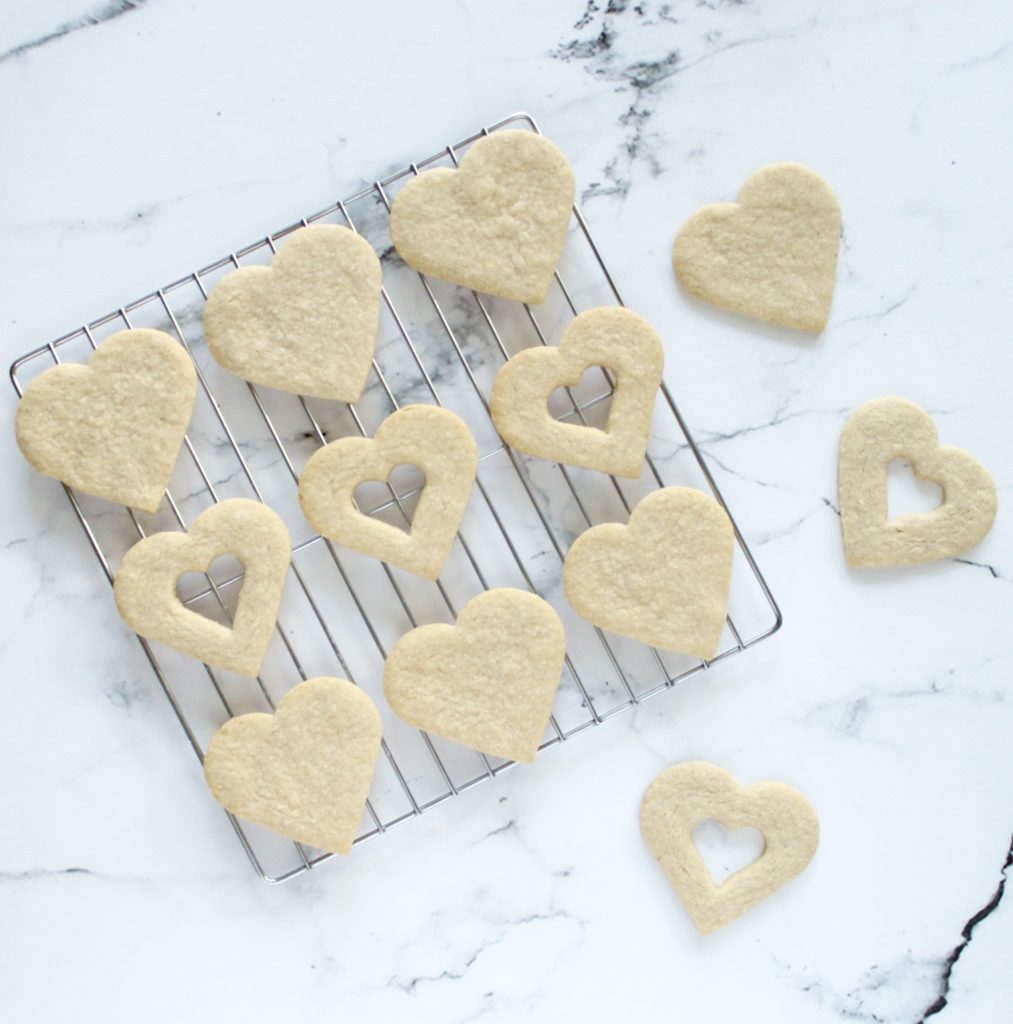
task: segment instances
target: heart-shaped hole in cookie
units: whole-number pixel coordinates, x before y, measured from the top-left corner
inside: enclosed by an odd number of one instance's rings
[[[920,478],[916,475],[910,462],[902,458],[891,460],[887,468],[887,517],[889,521],[907,514],[919,514],[933,511],[943,503],[944,495],[941,487],[934,481]]]
[[[357,507],[363,514],[375,517],[408,533],[411,529],[412,520],[422,491],[425,486],[425,474],[421,468],[411,463],[402,463],[393,467],[386,480],[375,478],[362,480],[355,488],[353,498]]]
[[[613,383],[615,376],[613,372],[600,365],[593,365],[584,369],[578,381],[563,381],[548,397],[548,412],[554,419],[582,426],[585,419],[589,426],[603,430],[607,429],[614,389]]]
[[[716,819],[705,819],[694,828],[692,835],[694,844],[715,883],[719,886],[724,884],[730,877],[756,861],[764,853],[765,841],[761,832],[755,828],[748,826],[729,831]]]
[[[230,617],[234,616],[245,567],[234,555],[226,553],[214,558],[205,571],[184,572],[177,580],[175,587],[177,597],[190,610],[220,624],[231,627]],[[208,580],[213,580],[222,601],[216,595]]]

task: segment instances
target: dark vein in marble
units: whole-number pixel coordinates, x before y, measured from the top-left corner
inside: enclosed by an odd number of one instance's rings
[[[61,24],[43,35],[20,44],[0,54],[0,63],[37,49],[52,41],[69,35],[75,32],[108,22],[142,7],[148,0],[111,0],[106,3],[92,9],[76,18]]]
[[[983,563],[964,558],[955,557],[951,561],[965,565],[981,568],[987,570],[993,578],[1005,581],[1008,579],[992,565],[987,563]]]
[[[944,962],[940,985],[941,990],[937,998],[924,1012],[918,1023],[921,1024],[929,1018],[938,1014],[947,1006],[952,974],[955,966],[972,940],[975,930],[979,924],[994,912],[1000,904],[1004,894],[1008,871],[1013,863],[1013,836],[1003,865],[1000,872],[1000,880],[990,899],[968,919],[961,932],[961,942],[956,945]]]

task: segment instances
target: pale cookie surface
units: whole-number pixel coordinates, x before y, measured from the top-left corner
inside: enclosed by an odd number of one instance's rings
[[[838,479],[842,529],[847,562],[853,566],[901,566],[947,558],[967,551],[985,537],[994,522],[997,506],[996,486],[990,474],[973,456],[959,448],[939,445],[937,430],[929,414],[913,402],[902,398],[890,397],[868,401],[853,413],[845,425],[840,438]],[[893,459],[908,459],[917,477],[936,482],[943,490],[943,503],[934,510],[888,518],[887,467]]]
[[[355,840],[367,799],[381,740],[381,717],[372,700],[362,690],[341,678],[318,677],[299,684],[283,697],[275,714],[251,713],[228,720],[210,740],[204,763],[205,777],[215,798],[233,814],[297,841],[331,852],[348,854]]]
[[[218,363],[247,381],[302,395],[353,402],[359,398],[369,372],[378,331],[381,290],[381,266],[372,246],[360,235],[339,225],[314,225],[297,230],[282,243],[270,266],[241,267],[227,275],[212,291],[204,310],[204,331],[209,350]]]
[[[667,768],[649,785],[641,805],[641,829],[645,839],[699,931],[705,934],[715,931],[754,906],[803,871],[815,853],[819,839],[819,823],[812,806],[796,789],[781,783],[763,782],[741,788],[732,775],[723,769],[707,762],[690,762]],[[757,860],[730,876],[722,885],[716,884],[693,842],[694,827],[711,818],[721,823],[728,831],[751,826],[763,834],[765,849]]]
[[[565,637],[561,620],[549,604],[532,593],[508,588],[490,590],[474,598],[461,610],[455,625],[433,624],[416,628],[401,638],[389,653],[384,672],[384,688],[389,703],[401,718],[415,726],[489,754],[520,762],[533,761],[549,719],[565,656]]]
[[[28,461],[41,473],[54,477],[78,491],[154,513],[168,484],[192,413],[196,394],[196,373],[192,362],[180,344],[162,332],[148,329],[133,329],[114,334],[100,344],[87,365],[65,364],[51,368],[30,383],[17,407],[16,422],[17,442]]]
[[[815,333],[822,331],[828,318],[834,290],[841,225],[840,207],[832,190],[823,178],[803,165],[787,163],[767,165],[753,174],[743,186],[737,203],[719,203],[702,208],[688,220],[676,238],[673,257],[676,274],[689,292],[712,304],[773,323]]]
[[[187,533],[166,532],[153,534],[139,541],[126,553],[114,583],[115,599],[122,618],[141,636],[159,641],[206,663],[250,677],[256,676],[273,632],[290,559],[291,544],[287,529],[275,512],[259,502],[243,499],[229,499],[209,508],[195,519]],[[216,558],[227,553],[234,556],[243,564],[244,572],[232,629],[186,607],[175,592],[178,579],[187,572],[205,572]]]
[[[385,419],[373,438],[343,437],[316,451],[308,461],[299,480],[299,497],[305,517],[324,536],[355,550],[431,579],[437,578],[448,555],[466,507],[476,473],[478,454],[474,439],[464,422],[454,413],[434,406],[407,406]],[[423,471],[425,481],[414,512],[409,533],[357,510],[353,499],[356,486],[366,480],[386,481],[395,466],[411,463]]]
[[[513,447],[541,458],[629,477],[638,477],[644,458],[655,398],[663,371],[664,353],[660,338],[648,322],[638,315],[620,307],[602,307],[583,312],[567,326],[557,347],[528,348],[514,356],[498,371],[491,394],[491,415],[502,438]],[[572,422],[561,422],[550,415],[547,402],[555,388],[577,384],[586,368],[603,366],[614,372],[616,382],[605,430]]]
[[[544,302],[563,248],[576,190],[572,169],[558,148],[542,136],[526,131],[497,131],[475,142],[462,159],[459,169],[437,168],[424,172],[407,184],[395,198],[390,217],[391,239],[402,260],[421,272],[475,290],[528,303]]]
[[[648,495],[634,509],[627,524],[607,523],[590,528],[577,538],[564,560],[563,578],[566,597],[581,616],[598,626],[657,647],[710,659],[716,652],[724,624],[730,584],[734,536],[727,514],[711,496],[690,487],[668,487]]]

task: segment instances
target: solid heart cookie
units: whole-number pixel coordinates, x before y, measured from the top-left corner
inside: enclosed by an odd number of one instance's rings
[[[657,647],[709,659],[715,655],[725,621],[732,565],[734,533],[726,512],[713,498],[693,488],[668,487],[650,494],[635,507],[627,524],[607,523],[592,527],[577,538],[564,560],[563,579],[566,597],[579,614],[597,626]]]
[[[151,535],[137,542],[126,554],[114,582],[115,599],[122,618],[141,636],[162,642],[207,664],[255,678],[272,635],[290,560],[291,543],[287,529],[275,512],[257,501],[231,498],[213,506],[195,518],[187,533],[165,532]],[[232,629],[185,607],[175,591],[179,577],[188,572],[205,572],[218,556],[231,553],[243,564],[244,572]]]
[[[196,375],[193,363],[180,344],[162,332],[149,329],[133,329],[113,334],[94,351],[87,365],[65,364],[51,368],[30,383],[17,407],[16,422],[17,442],[28,461],[41,473],[55,478],[78,491],[154,513],[168,484],[192,413],[196,392]]]
[[[872,400],[859,407],[846,422],[840,438],[838,479],[842,530],[847,561],[850,566],[900,566],[947,558],[967,551],[985,537],[994,522],[997,506],[996,486],[988,471],[971,455],[959,448],[939,445],[937,430],[930,415],[910,400],[890,397]],[[917,477],[937,482],[944,494],[942,505],[928,512],[902,515],[888,520],[887,468],[892,459],[908,459]]]
[[[528,131],[498,131],[476,141],[463,157],[459,169],[433,168],[409,182],[396,197],[390,213],[391,240],[402,259],[418,271],[471,289],[527,303],[544,302],[564,245],[575,196],[575,178],[563,153],[544,137]]]
[[[204,762],[205,777],[215,798],[233,814],[307,845],[336,853],[349,853],[356,837],[369,791],[381,740],[381,718],[372,700],[360,689],[344,679],[318,677],[299,684],[281,699],[275,714],[253,713],[232,718],[210,739]]]
[[[813,808],[797,790],[784,784],[765,781],[741,788],[732,775],[720,767],[706,762],[690,762],[667,768],[649,785],[641,805],[641,830],[646,841],[699,931],[707,935],[733,920],[799,874],[813,858],[819,841],[819,823]],[[762,856],[718,885],[714,881],[693,842],[693,831],[702,821],[715,819],[729,831],[752,826],[762,833],[765,843]]]
[[[752,175],[743,186],[737,203],[719,203],[702,208],[688,220],[676,238],[673,255],[675,272],[688,291],[712,304],[770,322],[814,333],[822,332],[828,318],[834,290],[841,225],[840,205],[827,182],[812,170],[796,163],[766,165]]]
[[[655,398],[663,371],[664,351],[658,335],[645,319],[622,307],[600,307],[582,313],[567,326],[557,348],[544,347],[530,348],[515,355],[498,371],[491,394],[491,413],[497,429],[506,442],[518,449],[541,458],[630,477],[638,477],[644,458]],[[576,384],[586,368],[599,365],[612,370],[616,378],[606,430],[557,420],[550,415],[547,404],[551,393],[558,387]]]
[[[489,590],[471,600],[459,613],[455,625],[431,624],[414,629],[399,640],[389,654],[384,668],[384,689],[389,703],[401,718],[415,726],[489,754],[520,762],[533,761],[548,722],[565,655],[565,638],[562,623],[550,604],[532,593],[508,588]]]
[[[370,369],[378,331],[381,290],[381,266],[372,246],[360,235],[339,225],[315,225],[296,230],[282,245],[269,266],[244,267],[231,272],[213,289],[204,309],[204,330],[209,351],[219,364],[247,381],[302,395],[353,402],[361,395]]]
[[[373,438],[343,437],[316,451],[307,462],[299,481],[299,497],[305,516],[319,533],[346,546],[429,579],[437,578],[448,555],[465,510],[477,469],[478,451],[472,435],[461,419],[449,410],[431,406],[406,406],[383,421]],[[425,479],[408,532],[359,511],[353,502],[356,485],[369,480],[385,481],[396,466],[410,463],[422,470]]]

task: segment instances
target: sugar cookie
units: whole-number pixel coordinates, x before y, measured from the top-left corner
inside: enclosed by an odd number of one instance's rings
[[[565,656],[565,640],[562,622],[549,604],[532,593],[506,588],[487,591],[471,600],[460,612],[455,625],[433,624],[416,628],[401,638],[388,655],[384,673],[384,690],[391,707],[408,723],[492,755],[523,762],[533,761],[547,724]]]
[[[574,176],[564,155],[548,140],[533,132],[509,130],[493,133],[475,142],[464,156],[458,170],[444,167],[426,171],[407,184],[395,198],[390,215],[391,238],[400,257],[421,272],[471,289],[528,303],[544,302],[564,245],[575,196]]]
[[[159,330],[133,329],[114,334],[101,343],[86,365],[64,364],[51,368],[30,383],[17,407],[16,436],[24,456],[40,472],[63,482],[75,490],[152,513],[156,511],[170,479],[193,409],[196,393],[196,373],[192,362],[181,345]]]

